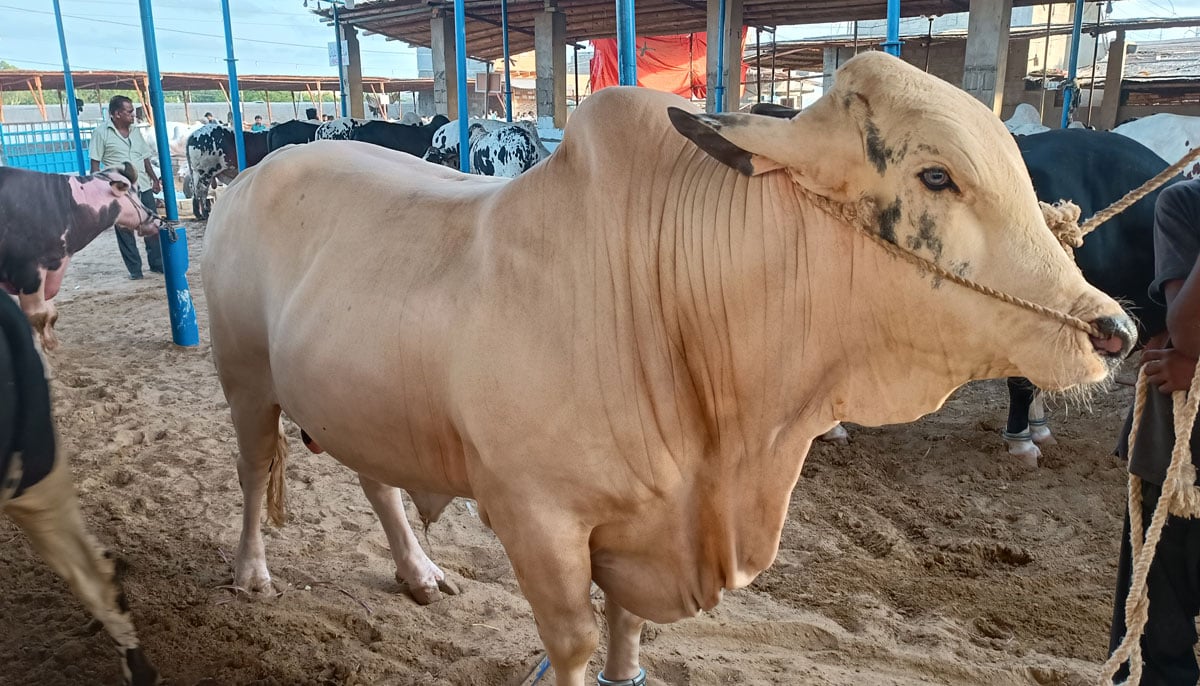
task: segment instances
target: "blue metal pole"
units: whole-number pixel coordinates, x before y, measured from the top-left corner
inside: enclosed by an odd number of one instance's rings
[[[1083,0],[1076,0],[1070,57],[1069,61],[1067,82],[1063,95],[1063,105],[1061,123],[1061,128],[1067,128],[1070,122],[1070,113],[1076,89],[1075,80],[1077,75],[1078,59],[1082,28],[1082,23],[1085,6]]]
[[[636,23],[635,4],[634,0],[616,0],[617,32],[619,85],[628,86],[637,86],[636,41]]]
[[[186,277],[188,266],[187,234],[183,228],[174,228],[179,216],[176,201],[161,76],[159,69],[151,0],[139,0],[141,20],[149,83],[149,96],[152,102],[155,132],[162,178],[164,203],[170,228],[159,230],[164,266],[164,272],[173,342],[180,346],[197,346],[199,341],[195,312]]]
[[[71,115],[72,129],[78,167],[80,176],[86,176],[89,170],[83,149],[74,89],[72,73],[70,68],[66,41],[59,0],[53,0],[53,5],[56,18],[58,35],[62,57],[66,95],[69,105]]]
[[[718,9],[719,13],[718,19],[717,52],[716,68],[717,72],[714,87],[714,112],[719,113],[724,110],[725,92],[725,65],[726,13],[726,0],[720,0]]]
[[[454,18],[456,61],[456,74],[459,141],[459,152],[460,170],[469,173],[470,169],[470,153],[468,133],[468,100],[466,78],[465,0],[454,0]]]
[[[507,0],[501,0],[501,13],[504,67],[504,92],[506,116],[506,122],[512,122],[512,101],[511,78],[510,53],[508,18],[508,7]]]
[[[338,2],[335,0],[332,4],[332,15],[335,31],[335,45],[338,69],[339,81],[339,92],[341,100],[341,117],[349,117],[347,93],[345,72],[343,62],[342,39],[342,34],[338,10]]]
[[[232,125],[234,130],[238,169],[240,171],[246,168],[245,148],[240,95],[237,78],[236,61],[234,53],[229,4],[229,0],[221,0],[226,47],[229,81],[229,91],[232,107]]]
[[[884,51],[891,55],[899,57],[901,54],[900,27],[900,0],[888,0],[887,9],[886,41],[883,45]]]

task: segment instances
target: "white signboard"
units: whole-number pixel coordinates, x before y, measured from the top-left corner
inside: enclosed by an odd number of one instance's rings
[[[337,66],[337,45],[335,41],[329,41],[328,46],[329,66]],[[342,61],[342,66],[349,66],[348,43],[344,40],[341,41]]]

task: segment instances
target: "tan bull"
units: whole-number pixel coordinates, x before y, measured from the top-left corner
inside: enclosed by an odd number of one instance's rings
[[[1047,229],[1016,146],[997,117],[964,93],[889,56],[873,52],[846,63],[826,97],[791,121],[746,114],[703,115],[679,97],[640,89],[609,88],[590,97],[572,117],[560,148],[547,160],[512,182],[470,177],[370,145],[319,142],[277,152],[235,181],[210,220],[203,266],[215,362],[237,431],[245,511],[235,582],[258,591],[270,585],[259,523],[269,479],[268,509],[280,515],[283,462],[281,408],[318,444],[357,473],[388,534],[400,578],[427,601],[444,575],[422,553],[403,515],[399,486],[412,492],[423,514],[434,517],[451,496],[476,498],[481,516],[504,544],[561,685],[580,686],[598,637],[588,597],[593,579],[605,592],[610,636],[604,678],[644,680],[637,655],[642,618],[667,623],[716,606],[724,590],[744,587],[773,562],[790,497],[811,441],[843,419],[869,425],[909,421],[938,408],[955,388],[974,379],[1022,375],[1051,390],[1102,381],[1129,347],[1134,328],[1117,304],[1087,284]],[[841,217],[836,208],[866,200],[882,210],[867,219],[883,238],[971,280],[1095,324],[1104,335],[1096,339],[1046,316],[982,295],[895,258]]]

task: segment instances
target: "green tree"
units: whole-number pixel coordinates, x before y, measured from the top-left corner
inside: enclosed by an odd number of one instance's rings
[[[7,62],[3,60],[0,60],[0,71],[9,71],[18,70],[18,67]]]

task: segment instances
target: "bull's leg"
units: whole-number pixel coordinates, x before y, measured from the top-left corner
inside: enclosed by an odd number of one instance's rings
[[[591,607],[591,563],[587,530],[573,523],[571,515],[552,510],[535,511],[537,505],[545,505],[545,496],[526,493],[507,493],[492,499],[499,509],[480,500],[481,516],[493,529],[503,544],[513,566],[519,585],[533,612],[539,634],[555,673],[557,686],[584,686],[588,661],[598,645],[599,633]]]
[[[1045,412],[1044,392],[1040,389],[1035,389],[1034,398],[1029,411],[1029,425],[1033,442],[1039,446],[1055,446],[1057,442],[1049,427]]]
[[[57,311],[53,304],[45,298],[47,279],[47,271],[43,269],[38,269],[41,278],[38,290],[33,293],[23,293],[18,296],[21,309],[28,319],[36,337],[44,350],[51,351],[57,348],[58,342],[52,327],[57,320]]]
[[[1002,433],[1009,454],[1017,458],[1026,465],[1036,467],[1040,452],[1033,440],[1029,424],[1030,409],[1033,404],[1036,389],[1029,380],[1022,377],[1008,377],[1007,382],[1010,403],[1008,421],[1005,429]]]
[[[397,570],[395,574],[397,580],[419,604],[426,605],[440,600],[442,591],[455,596],[459,589],[446,578],[444,572],[427,557],[414,534],[407,519],[400,489],[385,485],[360,474],[360,484],[384,528]]]
[[[280,409],[277,405],[265,403],[258,397],[248,398],[236,396],[228,398],[239,448],[237,470],[243,494],[243,517],[241,537],[235,558],[234,585],[251,592],[260,593],[271,591],[271,580],[266,561],[262,532],[261,515],[273,461],[282,456],[279,452],[282,439],[280,423]],[[275,466],[280,471],[276,478],[282,479],[282,463]]]
[[[68,469],[63,459],[59,458],[48,476],[25,490],[20,496],[5,503],[3,509],[27,535],[33,547],[52,570],[65,579],[73,593],[100,622],[118,645],[127,682],[137,686],[150,686],[158,683],[158,672],[146,657],[140,647],[125,595],[116,577],[116,566],[112,554],[104,551],[86,531]]]
[[[608,627],[608,651],[603,670],[600,674],[598,680],[601,685],[616,684],[623,686],[640,686],[645,683],[645,672],[639,666],[640,636],[645,620],[629,612],[606,596],[605,611]]]

